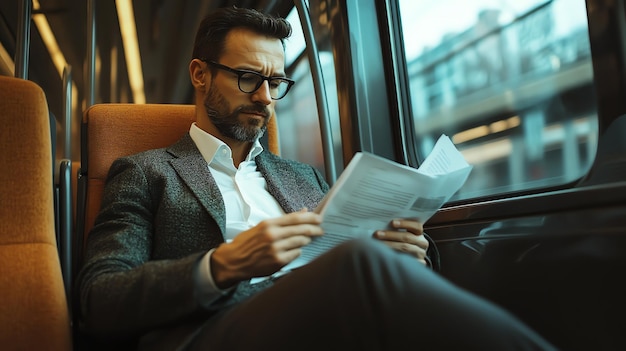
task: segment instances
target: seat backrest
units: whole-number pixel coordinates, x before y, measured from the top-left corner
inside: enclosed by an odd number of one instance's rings
[[[72,348],[70,319],[61,270],[55,234],[50,123],[46,98],[41,88],[31,81],[10,77],[0,77],[0,112],[2,123],[0,130],[0,141],[2,145],[0,155],[0,202],[0,285],[0,344],[2,348],[28,350],[68,350]]]
[[[84,197],[77,206],[84,206],[84,214],[77,215],[77,220],[85,222],[77,228],[83,236],[82,241],[84,243],[99,211],[104,185],[109,168],[115,159],[150,149],[165,147],[171,145],[189,131],[191,123],[195,121],[195,105],[159,104],[129,104],[107,103],[93,105],[84,114],[82,131],[83,135],[82,146],[81,172],[85,174],[86,180],[80,179],[85,184],[79,186],[79,197]],[[267,136],[268,147],[271,152],[278,154],[276,119],[273,115],[268,126]]]

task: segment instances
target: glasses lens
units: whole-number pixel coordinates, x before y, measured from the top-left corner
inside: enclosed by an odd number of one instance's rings
[[[240,74],[238,83],[241,91],[245,93],[253,93],[258,90],[266,79],[268,80],[270,93],[271,98],[276,100],[281,98],[285,96],[290,87],[290,82],[286,80],[279,78],[268,79],[260,75],[253,73],[245,72]]]
[[[281,79],[272,79],[269,81],[270,89],[270,96],[275,99],[279,99],[285,96],[289,88],[289,82]]]
[[[288,90],[289,92],[290,85],[289,81],[278,78],[270,80],[270,94],[272,98],[276,100],[281,99],[287,95]]]
[[[261,85],[264,79],[258,75],[251,73],[242,73],[239,78],[239,86],[240,90],[246,93],[252,93],[258,89]]]

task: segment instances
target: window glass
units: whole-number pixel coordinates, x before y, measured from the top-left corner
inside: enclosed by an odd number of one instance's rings
[[[304,52],[305,48],[305,41],[297,11],[295,7],[286,18],[292,26],[292,35],[286,40],[286,70],[290,78],[296,82],[287,95],[276,103],[277,122],[279,133],[279,140],[281,156],[285,158],[297,160],[315,166],[323,175],[325,170],[323,154],[321,134],[314,88],[309,62]],[[323,52],[320,56],[324,56]]]
[[[291,66],[298,57],[304,52],[306,43],[297,11],[295,6],[285,19],[291,24],[292,28],[292,33],[290,37],[285,41],[285,64],[287,67]]]
[[[440,134],[448,134],[474,168],[467,182],[453,199],[461,199],[564,184],[580,178],[589,168],[595,155],[597,144],[597,115],[585,4],[585,0],[471,0],[447,0],[431,1],[399,0],[410,90],[413,128],[418,145],[413,145],[421,159],[426,158]]]
[[[279,133],[279,140],[281,156],[285,158],[297,160],[314,166],[324,174],[324,163],[321,139],[321,135],[313,84],[308,60],[303,59],[296,66],[290,75],[296,82],[287,95],[276,103],[277,122]]]
[[[295,7],[286,18],[292,26],[292,35],[286,42],[286,73],[296,82],[287,95],[276,103],[277,122],[279,130],[279,140],[281,155],[286,158],[293,159],[312,165],[325,175],[325,164],[316,94],[313,82],[310,62],[305,51],[305,42],[301,23]],[[324,96],[329,119],[329,127],[331,131],[331,147],[335,156],[341,154],[341,140],[336,78],[334,66],[333,55],[329,48],[329,38],[326,34],[326,22],[321,20],[313,23],[315,38],[319,52],[317,53],[321,71]],[[314,12],[313,18],[326,18]],[[331,184],[333,179],[327,179]]]

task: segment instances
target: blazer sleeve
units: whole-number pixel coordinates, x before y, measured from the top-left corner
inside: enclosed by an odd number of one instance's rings
[[[194,295],[194,268],[204,252],[195,253],[179,259],[163,260],[150,260],[153,236],[153,221],[155,202],[150,193],[151,187],[142,167],[131,158],[116,160],[111,167],[104,192],[101,211],[88,238],[84,264],[77,280],[80,302],[82,328],[95,336],[117,337],[122,338],[135,336],[157,327],[179,322],[204,311],[199,305]]]

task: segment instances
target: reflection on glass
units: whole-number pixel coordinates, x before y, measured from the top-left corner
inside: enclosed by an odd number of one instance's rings
[[[276,104],[277,122],[280,136],[279,140],[281,156],[310,164],[317,168],[321,173],[325,175],[325,166],[318,110],[310,63],[304,52],[305,48],[305,42],[299,17],[295,7],[286,18],[292,24],[293,33],[286,41],[286,72],[296,83],[285,97]],[[339,131],[340,127],[337,92],[333,55],[330,51],[320,49],[318,56],[323,77],[322,81],[326,95],[326,101],[330,119],[329,124],[331,131]],[[336,155],[341,155],[341,136],[339,132],[331,133],[333,150]],[[323,37],[322,41],[327,44],[328,38]]]
[[[277,123],[279,132],[280,153],[284,158],[297,160],[315,166],[323,175],[325,169],[322,146],[321,135],[313,84],[309,62],[304,54],[305,42],[299,17],[295,7],[286,18],[292,26],[293,33],[286,41],[285,63],[288,74],[296,83],[289,92],[276,106]]]
[[[428,1],[400,0],[400,6],[409,79],[414,132],[420,144],[414,146],[423,160],[441,133],[449,135],[474,168],[466,184],[454,198],[459,199],[562,184],[576,180],[586,172],[595,155],[597,134],[597,109],[595,100],[585,4],[585,0],[514,0],[450,0]]]
[[[286,96],[276,106],[277,123],[280,137],[280,149],[282,157],[301,161],[314,166],[324,175],[324,163],[320,127],[312,79],[308,60],[304,59],[297,64],[290,76],[297,82]]]

